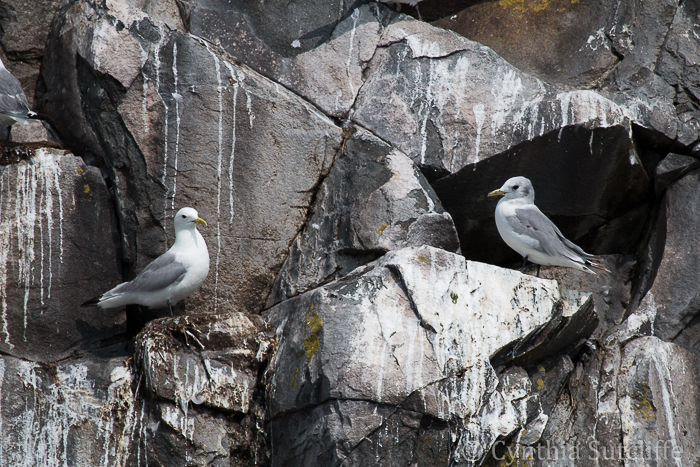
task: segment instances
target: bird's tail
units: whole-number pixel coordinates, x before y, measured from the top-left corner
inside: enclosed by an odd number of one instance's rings
[[[100,301],[101,296],[98,296],[86,301],[79,306],[84,307],[89,307],[98,306],[98,304]]]

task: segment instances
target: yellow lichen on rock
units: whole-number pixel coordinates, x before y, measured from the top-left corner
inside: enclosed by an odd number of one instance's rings
[[[306,324],[310,332],[310,334],[304,339],[304,344],[306,351],[306,359],[308,363],[313,356],[317,353],[320,347],[320,343],[319,334],[323,326],[323,321],[315,309],[313,303],[310,305],[310,310],[306,317]]]

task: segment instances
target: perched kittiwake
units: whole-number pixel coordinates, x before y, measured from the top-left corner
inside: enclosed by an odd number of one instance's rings
[[[505,243],[523,256],[523,269],[527,261],[538,264],[538,274],[540,265],[561,266],[575,268],[593,274],[592,268],[611,272],[590,260],[598,260],[596,256],[586,253],[579,247],[567,239],[563,235],[553,222],[544,215],[534,203],[535,194],[530,179],[520,176],[511,178],[499,189],[488,193],[489,198],[505,196],[498,202],[495,213],[495,218],[498,231]]]
[[[7,126],[11,126],[18,122],[23,124],[27,124],[29,120],[38,118],[37,114],[31,111],[25,94],[19,82],[6,68],[0,59],[0,124]]]
[[[133,304],[154,308],[169,307],[172,315],[172,306],[199,288],[207,276],[209,269],[209,255],[205,241],[196,228],[196,224],[207,225],[203,219],[199,218],[196,210],[190,207],[186,207],[179,210],[174,219],[175,241],[170,249],[152,262],[132,281],[122,283],[98,297],[85,302],[80,306],[98,306],[102,308],[111,308]]]

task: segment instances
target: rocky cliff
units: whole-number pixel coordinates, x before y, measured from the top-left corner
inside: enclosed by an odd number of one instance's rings
[[[63,149],[36,143],[50,138],[42,127],[13,126],[12,141],[33,143],[0,155],[0,466],[537,466],[697,466],[700,456],[700,173],[700,2],[685,0],[499,0],[424,0],[417,8],[369,1],[113,0],[1,0],[0,9],[2,59],[21,82],[35,109],[51,118]],[[182,206],[194,206],[210,226],[200,229],[208,244],[212,269],[200,290],[175,307],[174,318],[165,310],[79,308],[80,303],[134,276],[173,243],[173,214]],[[539,207],[578,245],[601,256],[610,273],[594,275],[553,266],[518,272],[519,257],[499,238],[486,194],[517,174],[532,179]]]

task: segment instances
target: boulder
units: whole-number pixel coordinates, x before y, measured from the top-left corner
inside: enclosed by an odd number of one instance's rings
[[[619,8],[602,0],[573,3],[569,0],[555,0],[548,2],[482,2],[471,5],[451,16],[446,16],[434,21],[433,25],[454,31],[472,40],[488,46],[519,69],[552,84],[570,89],[589,88],[600,83],[621,60],[619,45],[611,40],[609,30]]]
[[[53,28],[42,75],[49,91],[45,96],[43,111],[55,117],[59,133],[80,155],[102,167],[111,183],[118,206],[123,259],[130,277],[167,249],[173,240],[171,216],[182,206],[194,206],[210,226],[202,231],[209,248],[212,268],[200,291],[184,301],[184,308],[212,312],[228,308],[260,311],[292,241],[304,223],[317,184],[326,175],[342,140],[340,128],[309,104],[276,83],[231,60],[218,47],[195,36],[183,34],[124,0],[106,2],[86,2],[66,7]],[[164,10],[159,15],[174,16]]]
[[[459,241],[450,215],[443,210],[440,202],[429,184],[407,156],[362,129],[357,129],[345,142],[343,152],[337,157],[332,169],[321,185],[312,208],[313,213],[299,236],[294,241],[289,256],[278,275],[273,291],[268,300],[268,306],[331,281],[376,258],[385,252],[411,246],[429,245],[455,253],[459,253]]]
[[[258,369],[266,356],[266,349],[269,344],[266,340],[259,340],[257,327],[242,313],[234,313],[230,315],[202,315],[168,318],[151,321],[136,339],[136,358],[143,373],[146,389],[157,397],[177,404],[186,418],[190,404],[207,406],[224,412],[249,414],[257,384]]]
[[[125,331],[125,315],[123,310],[100,310],[93,308],[81,308],[80,304],[117,285],[121,280],[117,267],[117,255],[114,242],[115,221],[112,215],[109,194],[99,170],[88,166],[79,158],[60,150],[42,148],[29,151],[29,158],[0,168],[0,314],[0,352],[18,357],[43,362],[60,360],[77,350],[94,348]]]
[[[557,283],[475,262],[465,262],[461,256],[426,246],[394,251],[336,281],[283,302],[270,309],[267,320],[276,332],[279,347],[269,369],[268,403],[273,440],[299,441],[294,449],[273,448],[273,465],[303,464],[315,456],[328,459],[331,466],[352,458],[362,437],[393,428],[386,415],[377,415],[382,407],[407,409],[396,416],[413,420],[408,438],[428,443],[420,434],[423,423],[454,424],[461,434],[453,453],[445,454],[460,465],[480,460],[499,437],[506,436],[530,420],[524,399],[531,395],[504,388],[498,391],[499,380],[488,359],[542,329],[554,315],[561,301]],[[342,427],[345,410],[360,411],[354,417],[368,421],[352,440]],[[403,435],[391,441],[370,443],[377,455],[387,459]],[[350,409],[331,401],[364,401]],[[323,446],[310,445],[324,435]],[[530,416],[537,416],[538,410],[530,409]]]

